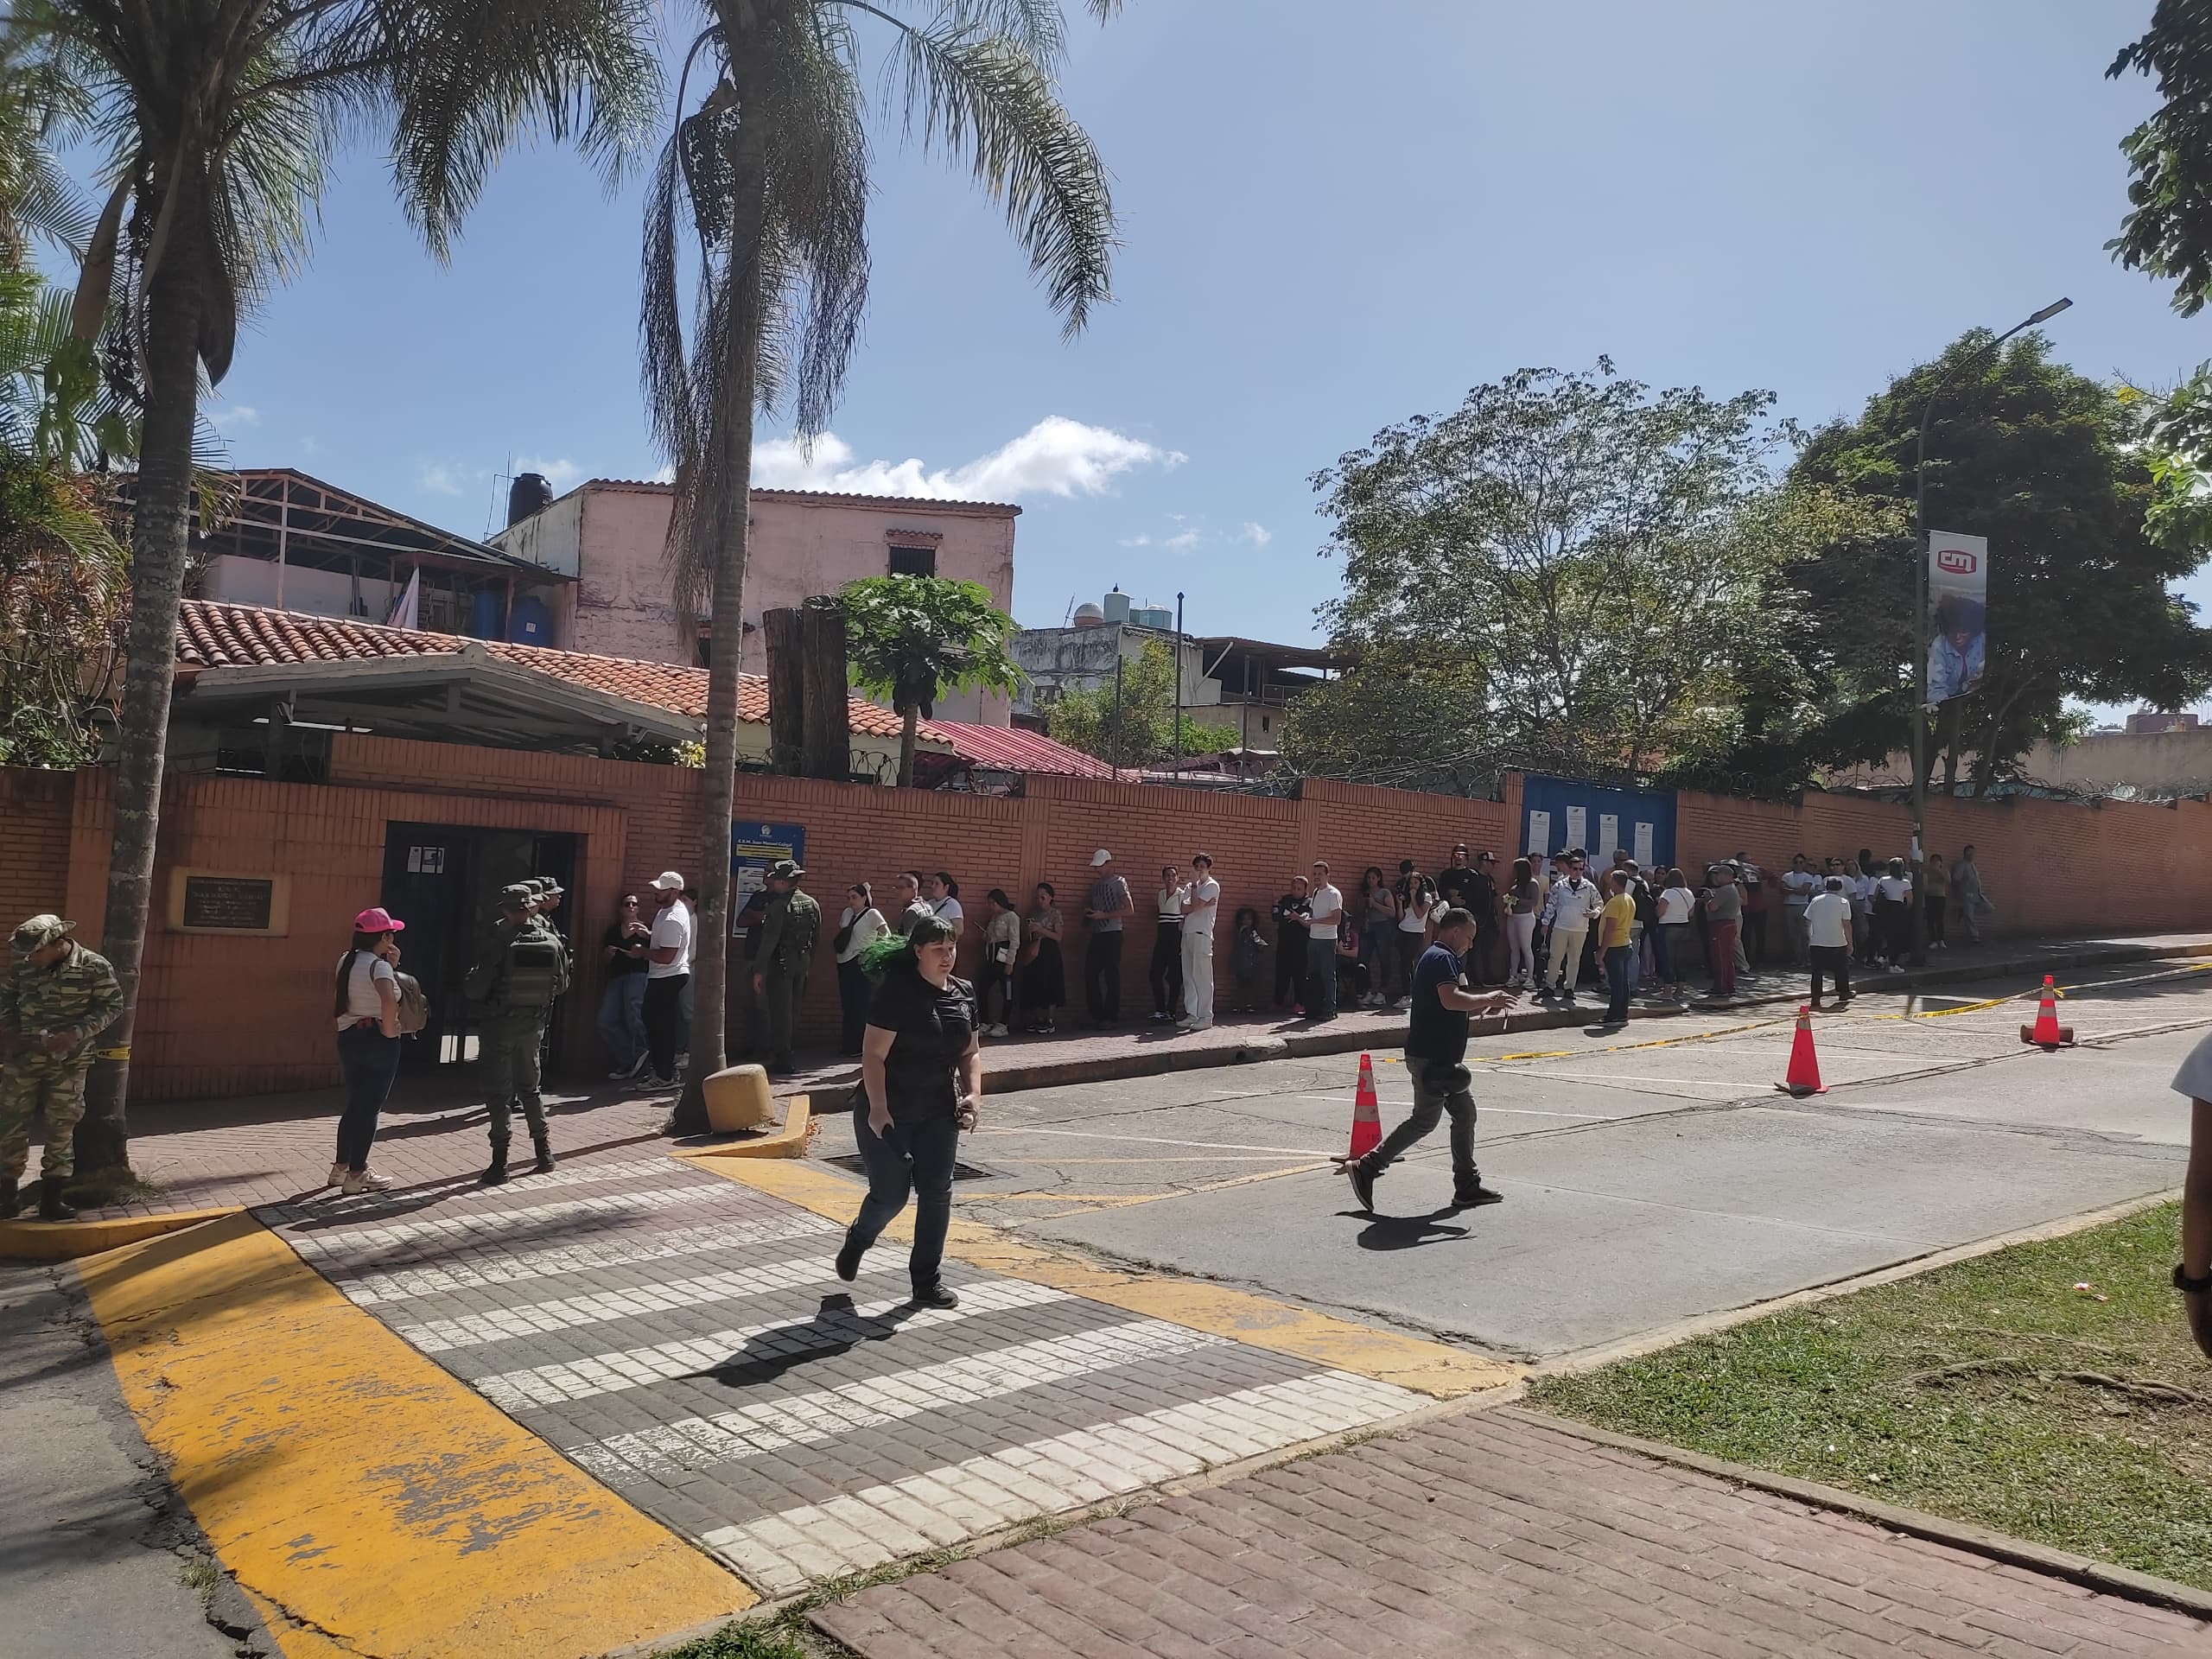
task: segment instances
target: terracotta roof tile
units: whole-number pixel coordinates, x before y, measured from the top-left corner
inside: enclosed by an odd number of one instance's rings
[[[453,654],[476,645],[497,658],[592,690],[703,720],[706,710],[708,675],[705,670],[500,642],[224,602],[188,600],[181,607],[177,640],[180,669],[367,660]],[[855,696],[848,704],[851,728],[864,735],[895,739],[901,732],[900,717]],[[760,676],[744,675],[740,681],[739,718],[764,724],[769,716],[766,683]],[[942,738],[935,724],[925,721],[918,729],[924,738]]]

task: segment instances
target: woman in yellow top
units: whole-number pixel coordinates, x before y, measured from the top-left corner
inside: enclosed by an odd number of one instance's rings
[[[1632,936],[1636,909],[1626,870],[1615,870],[1606,880],[1608,896],[1599,918],[1599,947],[1609,991],[1608,1010],[1599,1030],[1617,1029],[1628,1021],[1634,969]]]

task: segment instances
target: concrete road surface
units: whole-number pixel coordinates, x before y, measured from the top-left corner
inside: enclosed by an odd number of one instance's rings
[[[1573,1030],[1475,1039],[1480,1167],[1505,1204],[1455,1212],[1442,1130],[1379,1184],[1376,1216],[1360,1214],[1329,1159],[1345,1147],[1357,1060],[1352,1056],[1025,1093],[987,1102],[982,1128],[964,1141],[958,1212],[1116,1258],[1225,1281],[1535,1358],[1573,1354],[1665,1332],[1688,1319],[2178,1186],[2188,1113],[2166,1085],[2183,1053],[2212,1027],[2212,970],[2144,963],[2069,976],[2062,1014],[2082,1046],[2052,1055],[2020,1045],[2018,1029],[2036,1010],[2019,982],[1947,987],[1941,996],[1862,998],[1848,1014],[1816,1015],[1815,1037],[1827,1094],[1799,1102],[1779,1093],[1795,1025],[1789,1011],[1699,1012],[1601,1034]],[[1411,1102],[1400,1056],[1376,1055],[1385,1128]],[[818,1156],[849,1153],[849,1128],[827,1123]]]

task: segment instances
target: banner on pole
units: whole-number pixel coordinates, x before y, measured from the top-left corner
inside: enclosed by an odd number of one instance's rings
[[[1947,532],[1930,532],[1928,549],[1929,652],[1927,669],[1927,702],[1932,705],[1969,694],[1977,690],[1986,663],[1987,538]]]

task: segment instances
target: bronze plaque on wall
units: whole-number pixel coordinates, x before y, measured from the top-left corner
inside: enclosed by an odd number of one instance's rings
[[[170,873],[168,923],[171,931],[278,937],[288,933],[290,875],[283,874],[257,876],[192,868],[177,868]]]

